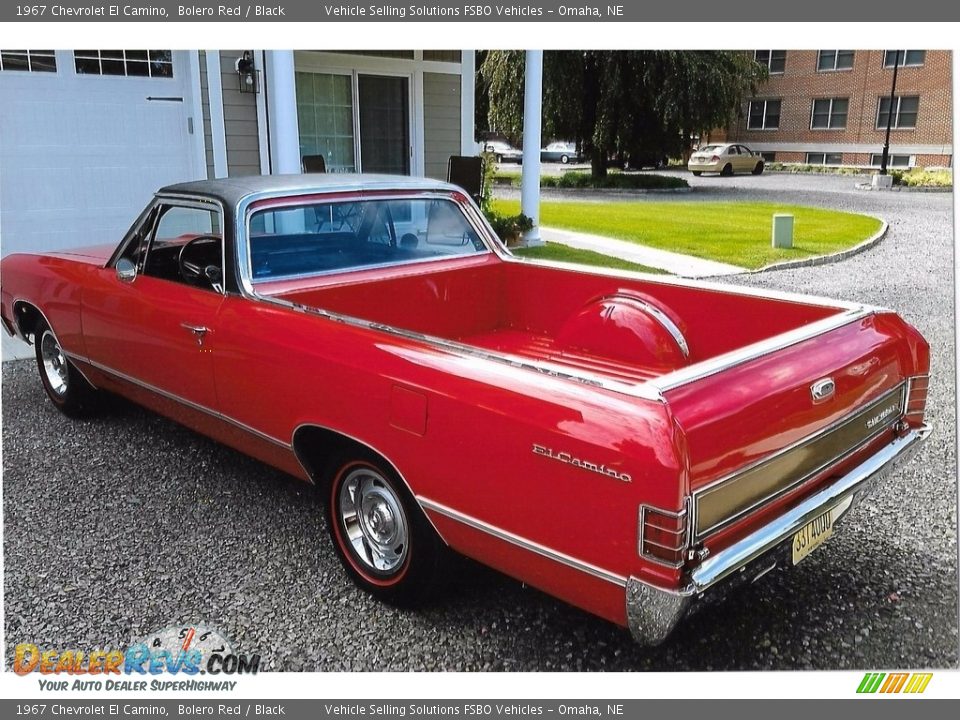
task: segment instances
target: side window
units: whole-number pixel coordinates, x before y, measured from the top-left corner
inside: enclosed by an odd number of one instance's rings
[[[142,220],[129,231],[124,241],[122,252],[114,260],[124,259],[128,260],[134,264],[138,272],[142,272],[149,236],[154,226],[158,209],[153,207],[149,212],[142,216]]]
[[[142,271],[144,275],[203,288],[220,291],[223,271],[223,253],[220,214],[214,210],[196,206],[162,205],[159,209],[154,231],[150,239]]]

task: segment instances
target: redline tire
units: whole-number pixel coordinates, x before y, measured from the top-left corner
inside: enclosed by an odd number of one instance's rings
[[[357,452],[335,463],[328,499],[328,522],[330,534],[338,557],[353,581],[361,588],[382,600],[398,604],[412,604],[429,594],[435,584],[445,547],[439,537],[396,474],[376,457]]]

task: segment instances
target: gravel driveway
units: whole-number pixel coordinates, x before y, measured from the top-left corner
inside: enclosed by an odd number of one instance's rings
[[[119,399],[93,420],[68,421],[46,400],[30,360],[3,364],[4,592],[8,664],[18,641],[63,648],[113,647],[166,625],[204,621],[231,636],[244,652],[261,652],[263,668],[289,670],[710,670],[956,667],[958,660],[957,549],[952,201],[951,195],[856,192],[851,177],[766,175],[757,177],[690,178],[700,192],[679,196],[651,196],[658,200],[767,199],[861,211],[885,217],[891,227],[882,244],[843,263],[736,278],[734,282],[859,300],[893,307],[923,332],[934,348],[929,415],[937,428],[917,459],[850,516],[832,540],[792,572],[775,573],[688,620],[663,646],[649,650],[635,645],[626,632],[469,561],[460,562],[447,589],[429,607],[408,612],[381,605],[354,588],[336,561],[325,532],[321,502],[309,487]]]

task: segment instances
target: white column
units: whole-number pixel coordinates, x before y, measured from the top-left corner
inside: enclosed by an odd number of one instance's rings
[[[228,168],[224,111],[222,88],[221,63],[220,50],[205,50],[207,77],[208,103],[210,115],[212,150],[215,178],[224,178],[228,176]]]
[[[301,172],[301,163],[296,98],[294,51],[267,51],[266,56],[266,89],[268,102],[270,143],[273,174],[296,174]]]
[[[475,65],[476,59],[474,50],[463,50],[461,61],[461,117],[460,128],[461,144],[460,154],[464,156],[472,156],[476,154],[475,130]]]
[[[525,60],[525,78],[523,128],[523,159],[521,183],[521,212],[533,221],[533,227],[524,235],[524,244],[528,246],[538,246],[543,244],[540,234],[539,222],[540,212],[540,166],[543,50],[527,50]]]

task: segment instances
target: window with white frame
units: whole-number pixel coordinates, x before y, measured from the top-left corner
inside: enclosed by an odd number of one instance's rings
[[[842,164],[843,157],[842,153],[824,153],[806,153],[806,163],[810,165],[815,165],[836,166]]]
[[[853,69],[855,51],[851,50],[820,50],[818,53],[817,70],[821,72],[827,72]]]
[[[57,71],[55,54],[53,50],[0,50],[0,71],[53,72]]]
[[[888,167],[900,167],[907,168],[912,167],[911,156],[909,155],[897,154],[888,154]],[[871,154],[870,165],[874,167],[880,167],[882,163],[882,154],[880,153]]]
[[[755,50],[755,61],[764,65],[768,68],[770,74],[781,74],[785,72],[786,50]]]
[[[78,75],[91,75],[167,78],[173,77],[173,59],[171,50],[74,50],[75,70]]]
[[[896,62],[900,67],[909,66],[922,66],[925,62],[925,50],[886,50],[884,54],[884,68],[892,68]]]
[[[915,129],[917,124],[919,105],[919,96],[896,96],[893,98],[891,127],[895,129]],[[886,129],[891,112],[891,97],[880,97],[878,101],[877,121],[876,125],[877,129]]]
[[[748,117],[748,129],[757,129],[766,130],[779,128],[781,105],[781,100],[777,99],[769,100],[754,100],[750,101]]]
[[[823,98],[813,100],[812,106],[811,129],[846,129],[849,102],[848,98]]]

